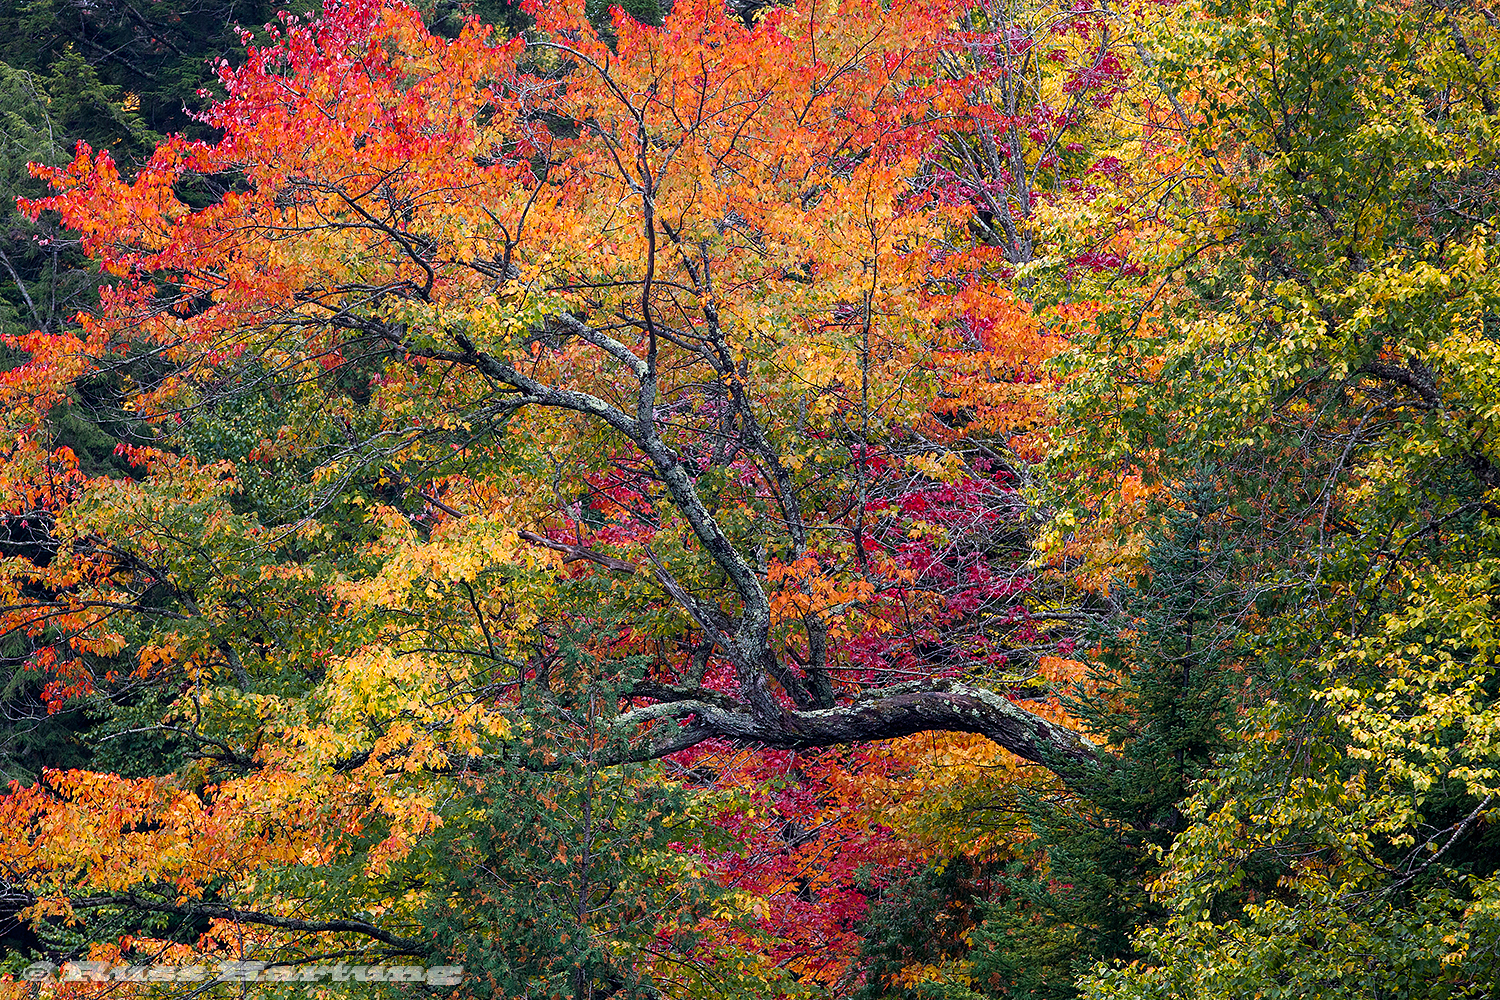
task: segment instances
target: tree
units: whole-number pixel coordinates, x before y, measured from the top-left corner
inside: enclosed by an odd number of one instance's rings
[[[1067,775],[1095,768],[1099,751],[1049,712],[1027,708],[1035,662],[1070,620],[1033,581],[1020,463],[1005,442],[1044,417],[1039,364],[1058,347],[1025,304],[982,282],[995,248],[951,249],[968,216],[913,184],[938,131],[932,118],[965,100],[933,67],[946,11],[913,4],[767,10],[750,30],[712,4],[678,4],[659,30],[618,16],[607,44],[577,11],[535,8],[539,38],[503,40],[474,23],[452,40],[432,35],[410,8],[353,2],[286,26],[220,78],[229,95],[207,115],[218,142],[169,139],[129,181],[108,154],[83,149],[28,212],[56,211],[116,280],[77,328],[6,338],[28,360],[5,375],[5,418],[17,441],[0,474],[42,525],[41,557],[4,560],[5,629],[28,638],[54,704],[125,678],[171,695],[148,728],[188,762],[142,776],[70,771],[11,794],[2,856],[37,917],[84,912],[235,922],[406,955],[431,947],[384,926],[388,872],[449,820],[424,782],[504,772],[520,703],[599,729],[598,765],[661,758],[713,739],[794,751],[934,730],[975,733]],[[94,477],[50,437],[46,417],[83,377],[116,373],[151,437],[121,446],[131,478]],[[610,698],[563,668],[563,638],[587,625],[589,661]],[[231,179],[211,205],[184,202],[183,186],[201,175]],[[334,857],[363,867],[359,891],[328,895]],[[87,869],[47,829],[100,851]],[[938,396],[958,388],[969,413],[955,422]],[[229,877],[293,869],[286,879]]]
[[[983,956],[975,964],[976,981],[1007,984],[1007,996],[1075,997],[1075,981],[1099,962],[1135,958],[1133,939],[1141,930],[1161,923],[1165,910],[1147,892],[1160,873],[1160,856],[1187,827],[1181,809],[1192,788],[1214,767],[1223,748],[1222,729],[1232,712],[1231,685],[1241,628],[1253,612],[1235,564],[1232,531],[1226,531],[1226,506],[1211,473],[1204,473],[1165,500],[1170,503],[1151,535],[1145,569],[1133,586],[1117,580],[1109,596],[1117,609],[1090,669],[1090,683],[1071,711],[1113,751],[1098,771],[1076,787],[1076,796],[1034,800],[1029,808],[1034,833],[1030,877],[1011,883],[1009,896],[974,935]]]
[[[131,185],[118,179],[108,159],[81,159],[55,180],[66,191],[41,203],[81,228],[91,248],[135,279],[113,291],[87,335],[99,351],[118,340],[117,324],[136,324],[191,364],[142,395],[140,406],[182,405],[209,373],[254,353],[257,378],[274,366],[317,364],[339,379],[397,358],[404,380],[455,372],[460,417],[510,421],[512,434],[533,409],[578,414],[599,429],[575,436],[637,464],[628,479],[652,481],[670,524],[621,525],[619,531],[688,532],[734,596],[728,608],[686,592],[664,563],[642,573],[675,597],[737,674],[736,707],[694,686],[624,721],[693,717],[688,729],[658,741],[656,755],[716,734],[773,745],[812,746],[933,726],[988,729],[1026,755],[1091,760],[1085,744],[976,687],[948,684],[840,707],[826,661],[824,613],[798,612],[793,595],[831,586],[829,597],[859,598],[860,581],[830,577],[817,566],[796,473],[818,457],[776,447],[778,403],[806,406],[806,438],[845,432],[826,412],[845,399],[870,434],[913,412],[905,395],[854,403],[855,385],[869,397],[877,376],[923,377],[908,366],[913,336],[945,323],[946,298],[925,295],[913,271],[930,214],[902,205],[901,168],[924,133],[921,89],[895,86],[919,54],[895,48],[886,15],[854,10],[832,29],[782,13],[758,29],[783,45],[825,41],[817,62],[772,77],[722,65],[723,81],[664,62],[662,35],[619,25],[622,61],[584,41],[543,43],[541,49],[585,66],[567,93],[506,68],[520,49],[487,45],[475,32],[442,47],[410,19],[378,29],[412,50],[399,68],[382,59],[368,94],[348,94],[349,60],[370,60],[357,36],[374,14],[353,10],[287,36],[286,52],[258,51],[245,71],[225,74],[235,96],[213,112],[227,139],[213,148],[169,143]],[[757,557],[717,522],[715,507],[729,504],[697,484],[727,465],[731,448],[763,477],[787,547]],[[715,403],[727,439],[701,456],[668,444],[664,407],[684,409],[689,385]],[[170,196],[172,177],[236,164],[246,171],[249,187],[198,213]],[[782,201],[750,183],[709,185],[715,171],[750,170],[737,144],[772,133],[787,158],[772,162],[761,184],[783,184]],[[794,582],[786,591],[812,657],[801,670],[784,665],[771,636],[783,615],[763,577]],[[682,12],[701,50],[743,30],[710,11]],[[266,91],[282,57],[319,90],[288,102]],[[600,234],[578,248],[554,244],[528,255],[526,238],[549,227]],[[349,452],[377,464],[419,445],[435,428],[414,426],[403,449],[355,442]],[[657,97],[668,85],[691,86],[703,108],[688,122]],[[249,224],[266,233],[202,260],[204,240]],[[554,94],[548,113],[573,123],[578,137],[552,136],[532,103]],[[336,102],[366,130],[309,129]],[[764,364],[764,402],[735,372]],[[509,92],[473,88],[485,73],[513,81]],[[617,226],[627,194],[642,231]],[[547,24],[558,38],[585,30],[567,21]],[[845,284],[849,266],[866,272],[868,288]],[[250,156],[274,137],[275,164]],[[803,338],[781,338],[775,324],[803,327]],[[27,343],[41,357],[71,343]],[[742,305],[730,293],[747,285],[760,294]],[[858,550],[865,538],[844,528],[842,545]],[[587,558],[593,550],[559,543],[563,555]],[[343,461],[326,472],[347,479],[353,468]],[[401,116],[440,117],[419,129]],[[465,119],[483,110],[490,132]],[[784,386],[792,360],[801,378]],[[365,187],[346,173],[359,165]]]
[[[1136,962],[1098,969],[1081,984],[1087,996],[1479,996],[1494,979],[1493,743],[1496,685],[1493,267],[1494,27],[1485,17],[1454,7],[1355,3],[1194,6],[1188,29],[1157,40],[1163,71],[1190,100],[1197,151],[1165,255],[1177,276],[1144,306],[1101,323],[1099,337],[1081,351],[1074,410],[1093,469],[1078,476],[1092,487],[1133,475],[1168,483],[1211,460],[1233,502],[1242,548],[1257,579],[1256,625],[1246,637],[1247,702],[1218,769],[1183,809],[1190,823],[1173,845],[1154,890],[1168,917],[1139,936]]]
[[[898,893],[879,921],[898,930],[872,927],[871,949],[887,962],[895,939],[901,951],[939,950],[948,958],[946,975],[913,976],[899,966],[871,978],[870,996],[975,997],[1076,997],[1075,981],[1100,961],[1134,958],[1132,939],[1142,928],[1159,924],[1166,911],[1147,892],[1160,872],[1160,855],[1187,826],[1180,809],[1192,786],[1210,770],[1223,743],[1221,729],[1231,710],[1229,673],[1245,612],[1222,501],[1211,475],[1203,475],[1180,491],[1162,498],[1144,567],[1134,581],[1113,580],[1107,597],[1114,611],[1082,639],[1087,663],[1074,665],[1084,675],[1066,703],[1071,717],[1110,751],[1095,771],[1064,788],[1013,788],[1009,811],[1029,819],[1029,838],[1016,837],[1015,857],[988,857],[987,892],[975,899],[970,864],[945,861],[915,875],[911,892],[936,896],[928,906],[912,907],[906,892]]]
[[[711,801],[695,796],[688,785],[664,779],[657,765],[600,766],[598,759],[608,748],[593,712],[559,722],[547,705],[524,705],[525,735],[504,745],[507,760],[500,767],[463,779],[472,786],[455,799],[463,804],[403,862],[405,880],[427,889],[411,922],[434,941],[434,951],[462,959],[475,994],[589,997],[660,996],[663,983],[681,994],[733,990],[736,996],[778,995],[786,988],[786,975],[734,940],[733,930],[748,943],[759,937],[752,923],[765,902],[739,888],[727,888],[697,856],[734,846],[729,834],[708,820]],[[592,666],[574,648],[561,668],[580,671],[587,690]],[[607,702],[614,693],[596,686],[587,692],[594,705]]]
[[[1101,234],[1075,226],[1052,224],[1053,211],[1061,218],[1097,197],[1121,162],[1109,154],[1110,143],[1089,134],[1121,100],[1131,69],[1119,50],[1128,27],[1107,9],[1087,9],[1075,4],[996,2],[982,0],[962,11],[952,41],[941,58],[942,69],[966,92],[969,122],[942,135],[939,162],[926,180],[945,197],[973,207],[970,225],[977,239],[1000,250],[1007,278],[1021,273],[1020,287],[1035,283],[1038,259],[1055,255],[1063,269],[1118,270],[1128,263],[1103,242],[1080,252],[1065,245],[1066,236],[1098,239]]]
[[[27,165],[32,161],[53,166],[67,161],[72,151],[70,136],[104,133],[105,141],[126,155],[143,153],[152,141],[138,117],[118,105],[118,92],[102,83],[89,65],[68,52],[49,75],[0,63],[0,109],[7,141],[0,167],[0,184],[10,195],[43,195],[46,186],[30,176]],[[95,281],[74,240],[51,224],[36,225],[22,216],[10,202],[4,208],[5,238],[0,244],[0,266],[9,279],[0,307],[0,321],[8,331],[23,326],[56,331],[89,302]]]

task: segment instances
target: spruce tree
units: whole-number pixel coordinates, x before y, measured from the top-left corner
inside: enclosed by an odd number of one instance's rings
[[[926,899],[947,884],[931,871],[915,875],[911,892],[889,892],[867,920],[867,996],[959,1000],[987,997],[1063,1000],[1076,996],[1074,981],[1100,961],[1132,958],[1132,935],[1145,924],[1164,915],[1146,888],[1160,868],[1160,854],[1186,826],[1178,806],[1213,763],[1231,705],[1232,661],[1241,627],[1236,572],[1239,562],[1226,515],[1230,506],[1218,478],[1206,470],[1174,491],[1157,518],[1144,568],[1136,579],[1111,586],[1107,619],[1083,639],[1091,669],[1080,693],[1066,699],[1070,712],[1111,749],[1095,772],[1072,782],[1065,791],[1025,801],[1034,837],[1027,857],[995,882],[996,890],[969,935],[967,986],[935,980],[900,989],[883,973],[914,961],[932,961],[920,916],[943,908],[943,902]]]
[[[1226,500],[1209,470],[1176,490],[1175,503],[1161,513],[1143,573],[1132,584],[1113,586],[1111,598],[1117,609],[1100,635],[1085,693],[1071,699],[1070,710],[1114,750],[1093,774],[1073,785],[1067,796],[1033,800],[1029,805],[1036,841],[1025,873],[974,934],[975,981],[995,984],[1009,997],[1062,998],[1075,996],[1074,979],[1101,960],[1130,959],[1134,931],[1163,914],[1146,891],[1164,852],[1185,825],[1179,806],[1214,760],[1229,709],[1230,665],[1240,627],[1233,539],[1225,531]]]

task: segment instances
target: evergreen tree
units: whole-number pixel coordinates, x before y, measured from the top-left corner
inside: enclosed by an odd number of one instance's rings
[[[1036,850],[1029,871],[974,935],[976,980],[1004,984],[1006,996],[1059,998],[1075,996],[1074,980],[1098,961],[1131,957],[1131,936],[1144,923],[1163,916],[1146,889],[1158,869],[1160,854],[1186,826],[1179,806],[1222,747],[1221,729],[1230,706],[1228,666],[1237,632],[1233,547],[1223,535],[1221,520],[1226,505],[1210,474],[1204,473],[1178,491],[1179,508],[1164,511],[1142,577],[1132,585],[1113,588],[1118,610],[1091,669],[1092,691],[1074,700],[1071,711],[1115,750],[1094,774],[1075,785],[1068,796],[1031,803]]]
[[[1231,664],[1239,631],[1235,549],[1225,530],[1226,500],[1214,474],[1205,471],[1175,492],[1174,504],[1161,512],[1143,574],[1130,584],[1116,584],[1109,595],[1114,612],[1092,640],[1097,646],[1082,693],[1067,700],[1070,711],[1112,749],[1094,773],[1073,781],[1067,791],[1026,801],[1034,836],[1028,858],[1014,867],[969,933],[967,985],[935,979],[906,989],[895,987],[882,971],[922,961],[934,964],[944,951],[931,929],[931,915],[962,902],[960,888],[934,870],[921,873],[902,891],[887,894],[868,920],[869,996],[960,999],[987,996],[1059,1000],[1076,996],[1075,979],[1101,960],[1129,959],[1132,935],[1144,924],[1164,916],[1146,889],[1160,867],[1160,854],[1186,826],[1179,806],[1213,763],[1230,706]]]

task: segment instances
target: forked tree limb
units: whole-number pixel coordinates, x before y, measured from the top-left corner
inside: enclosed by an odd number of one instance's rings
[[[458,338],[459,352],[409,349],[411,354],[468,366],[521,395],[515,403],[571,411],[600,420],[622,435],[654,466],[670,502],[683,515],[701,545],[726,576],[740,599],[737,615],[686,595],[656,566],[658,582],[705,631],[734,666],[739,682],[735,709],[726,708],[722,697],[681,697],[626,711],[615,722],[624,747],[620,760],[659,758],[713,739],[780,749],[807,749],[885,740],[927,731],[967,732],[982,735],[1022,758],[1052,770],[1066,779],[1096,768],[1101,752],[1086,737],[1029,711],[982,685],[940,680],[871,691],[852,704],[821,708],[788,708],[775,697],[770,681],[779,666],[770,638],[770,601],[755,570],[717,523],[684,465],[657,435],[647,411],[654,405],[654,394],[643,393],[637,404],[644,412],[633,415],[592,394],[543,383],[521,372],[511,362],[481,350],[465,338]],[[636,572],[643,569],[602,553],[525,532],[521,537],[575,559],[587,559],[614,570]],[[583,337],[619,361],[635,360],[634,370],[645,365],[622,345],[601,336]],[[579,336],[587,324],[570,316]]]
[[[653,683],[632,692],[636,696],[657,699],[657,703],[624,713],[615,721],[624,737],[647,723],[653,724],[645,740],[626,740],[636,748],[627,754],[638,759],[655,759],[715,738],[779,749],[807,749],[890,739],[925,731],[969,732],[984,736],[1016,755],[1067,777],[1097,767],[1100,750],[1087,738],[1034,713],[986,687],[943,680],[873,690],[853,704],[806,711],[780,710],[772,719],[758,716],[743,704],[718,691]],[[524,529],[518,533],[525,540],[565,554],[571,559],[585,559],[614,570],[635,573],[636,565],[585,547],[558,542]]]

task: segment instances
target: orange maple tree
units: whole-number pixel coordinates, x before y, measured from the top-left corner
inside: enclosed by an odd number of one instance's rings
[[[903,429],[921,425],[945,345],[983,308],[1003,325],[984,345],[999,362],[1026,363],[1048,350],[1038,325],[997,287],[980,294],[950,256],[935,273],[932,245],[961,221],[912,190],[948,90],[925,73],[945,12],[852,4],[836,18],[777,9],[751,32],[710,5],[678,11],[661,33],[622,19],[614,51],[564,11],[537,11],[545,42],[498,42],[474,27],[452,43],[433,37],[403,8],[340,7],[222,76],[231,95],[210,116],[226,137],[211,147],[170,140],[131,182],[88,151],[52,178],[60,193],[31,207],[59,212],[118,280],[77,338],[35,338],[32,361],[9,376],[22,385],[149,351],[164,367],[131,379],[131,408],[160,427],[157,444],[139,448],[143,485],[171,479],[187,500],[266,461],[309,464],[314,511],[369,474],[453,522],[442,537],[467,533],[461,517],[476,513],[504,539],[525,539],[625,574],[624,556],[652,546],[639,582],[669,596],[735,677],[732,705],[691,686],[628,720],[693,719],[686,727],[653,727],[652,755],[711,736],[804,747],[937,727],[986,732],[1024,756],[1089,759],[1086,745],[981,688],[945,680],[875,699],[887,678],[845,680],[827,641],[878,628],[870,611],[891,590],[918,597],[925,567],[903,564],[875,521],[947,503],[937,492],[901,506],[885,502],[922,478],[995,494],[940,526],[951,541],[1005,519],[1004,470],[986,477],[943,448],[901,448]],[[166,446],[173,422],[271,388],[317,402],[239,456],[216,465]],[[528,484],[517,490],[484,468],[520,438],[582,476],[603,531]],[[81,612],[91,594],[138,607],[119,587],[118,557],[97,553],[86,570],[73,534],[57,542],[85,583],[69,612]],[[368,601],[399,599],[433,554],[412,546],[355,588]],[[173,193],[184,175],[234,176],[215,203],[195,211]],[[408,508],[375,501],[371,520],[410,521]],[[675,578],[671,560],[704,562],[691,587]],[[916,479],[872,485],[881,462]],[[846,505],[838,526],[816,522]],[[246,537],[277,526],[243,523]],[[862,689],[857,712],[839,702]]]
[[[1052,382],[1041,366],[1061,342],[1001,281],[1018,262],[1013,242],[973,239],[971,201],[953,197],[935,163],[996,122],[993,92],[963,69],[982,33],[972,15],[943,4],[863,1],[768,10],[749,28],[711,2],[679,3],[659,30],[617,15],[608,42],[573,8],[535,4],[536,33],[509,41],[474,23],[453,40],[433,36],[410,7],[351,0],[306,21],[287,16],[273,43],[218,71],[227,95],[208,115],[219,142],[166,141],[133,179],[85,147],[29,212],[57,212],[114,280],[75,332],[9,338],[30,359],[0,378],[11,448],[0,474],[38,529],[35,550],[3,560],[4,629],[26,637],[57,701],[124,682],[172,691],[155,723],[193,762],[169,776],[61,773],[6,797],[0,861],[37,873],[56,895],[38,913],[127,903],[293,930],[360,934],[415,954],[420,945],[370,921],[295,919],[264,898],[246,906],[203,902],[209,884],[264,867],[327,863],[339,835],[380,830],[363,864],[377,875],[445,820],[424,775],[480,774],[518,738],[517,699],[537,697],[561,718],[601,719],[599,761],[655,760],[705,744],[805,750],[940,731],[976,734],[1059,773],[1091,766],[1098,751],[1052,709],[1036,710],[1038,656],[1067,649],[1063,615],[1036,586],[1021,480]],[[48,437],[47,415],[81,378],[108,379],[131,417],[133,479],[89,478]],[[1032,112],[1041,138],[1015,162],[1042,169],[1077,123]],[[560,667],[578,634],[596,665],[583,681]],[[179,899],[153,904],[129,893],[142,880],[174,885]],[[1116,67],[1091,44],[1082,48],[1105,87]],[[190,201],[187,181],[215,191]]]

